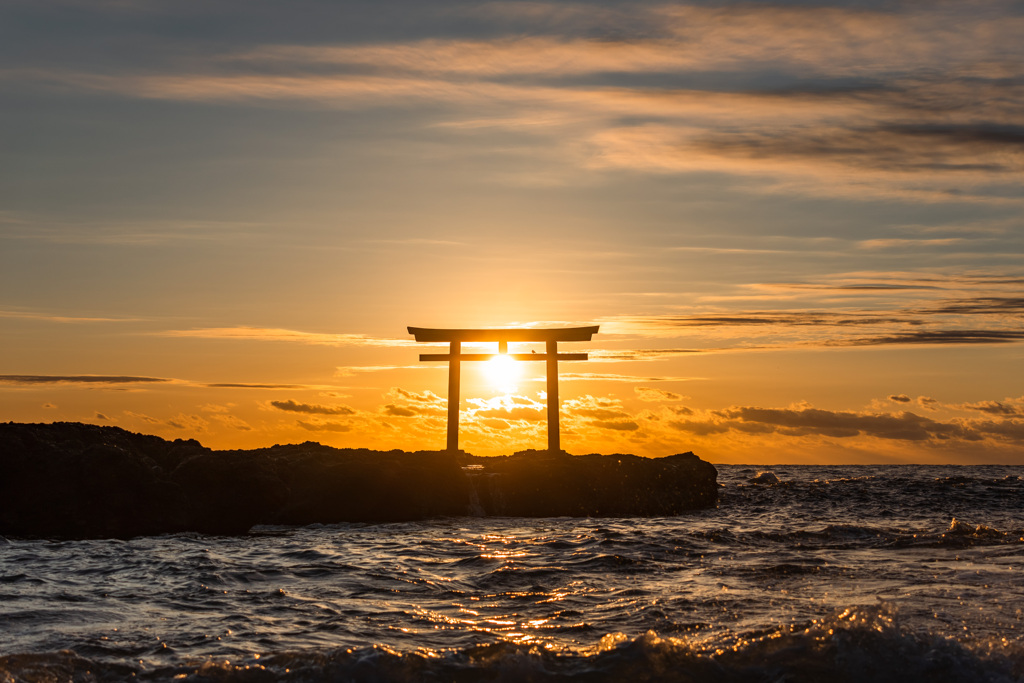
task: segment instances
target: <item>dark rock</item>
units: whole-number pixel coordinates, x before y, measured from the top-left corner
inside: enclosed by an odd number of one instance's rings
[[[774,472],[768,471],[759,471],[755,476],[748,479],[748,483],[755,484],[773,485],[781,483],[778,477]]]
[[[467,515],[542,516],[632,516],[671,515],[717,504],[717,470],[691,453],[650,460],[631,455],[571,455],[536,450],[492,458],[436,451],[406,452],[332,448],[311,442],[245,451],[213,451],[192,440],[167,441],[158,437],[131,433],[119,428],[70,423],[40,424],[0,424],[0,535],[63,538],[127,537],[187,531],[215,534],[240,534],[256,524],[289,524],[409,521],[434,517]]]
[[[515,455],[489,458],[471,457],[473,468],[469,478],[474,482],[482,514],[517,516],[652,516],[675,515],[685,511],[714,506],[717,502],[717,470],[690,452],[657,459],[640,458],[634,455],[597,455],[571,456],[564,453],[552,454],[545,451],[525,451]]]

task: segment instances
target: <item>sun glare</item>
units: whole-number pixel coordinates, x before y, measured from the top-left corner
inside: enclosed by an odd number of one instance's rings
[[[488,380],[493,387],[501,391],[508,392],[516,390],[521,373],[520,363],[505,354],[497,354],[484,364],[484,369]]]

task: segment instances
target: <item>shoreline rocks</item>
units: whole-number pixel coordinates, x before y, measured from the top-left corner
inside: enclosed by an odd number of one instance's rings
[[[66,538],[119,538],[191,531],[209,534],[243,534],[256,524],[304,525],[313,523],[413,521],[444,516],[669,516],[717,505],[717,470],[691,453],[651,459],[628,455],[571,455],[528,450],[511,456],[479,457],[460,452],[338,449],[311,442],[249,450],[214,451],[193,440],[166,440],[117,428],[76,423],[32,424],[0,423],[0,536]]]

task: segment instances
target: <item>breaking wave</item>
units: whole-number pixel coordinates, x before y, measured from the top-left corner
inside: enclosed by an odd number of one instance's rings
[[[1021,681],[1024,676],[1024,650],[1017,644],[1002,640],[968,646],[946,637],[915,632],[899,624],[898,611],[888,604],[871,607],[852,608],[805,624],[766,630],[717,641],[703,640],[699,637],[669,637],[650,631],[632,638],[619,633],[607,634],[591,649],[570,650],[535,644],[497,642],[444,651],[401,651],[385,646],[328,649],[247,657],[239,660],[215,658],[183,665],[152,668],[91,660],[69,651],[0,657],[0,681],[58,680],[247,681],[349,681],[358,682],[471,681],[521,682],[572,681],[659,681],[670,683],[793,681],[843,681],[973,683]]]

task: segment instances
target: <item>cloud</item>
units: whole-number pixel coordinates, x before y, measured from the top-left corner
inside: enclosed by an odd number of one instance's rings
[[[532,422],[540,422],[546,420],[547,416],[545,404],[523,396],[506,395],[489,398],[469,398],[466,402],[470,405],[469,414],[471,419],[495,419]]]
[[[617,401],[614,408],[606,407],[582,407],[578,405],[569,407],[568,412],[574,415],[601,420],[628,418],[629,414],[620,408]]]
[[[349,432],[353,428],[347,424],[329,422],[319,422],[315,423],[302,421],[297,421],[299,426],[309,431],[330,432]]]
[[[699,436],[732,433],[758,436],[809,437],[850,440],[864,437],[911,443],[929,443],[978,442],[988,439],[1016,444],[1024,444],[1024,423],[1013,420],[996,421],[955,419],[948,421],[936,420],[907,411],[892,413],[823,410],[811,407],[786,408],[782,409],[747,406],[740,406],[721,410],[715,410],[684,420],[673,420],[668,423],[673,429]]]
[[[921,284],[875,283],[866,282],[857,284],[790,282],[780,282],[776,283],[761,283],[751,286],[759,288],[802,290],[820,290],[841,292],[860,291],[877,291],[881,292],[907,290],[930,290],[941,289],[936,285],[920,283]]]
[[[202,385],[209,388],[233,388],[256,389],[291,390],[309,388],[302,385],[276,384],[242,383],[211,383]]]
[[[1003,315],[1007,314],[1014,315],[1024,314],[1024,298],[1018,297],[1002,297],[980,296],[972,299],[962,299],[947,301],[939,305],[926,309],[928,313],[939,314],[982,315]]]
[[[421,393],[412,392],[398,387],[392,387],[384,396],[394,401],[383,406],[381,410],[385,415],[395,417],[437,416],[445,414],[447,407],[447,401],[428,390]]]
[[[144,414],[132,411],[126,410],[125,409],[124,414],[133,418],[138,419],[149,424],[163,424],[161,420]]]
[[[757,131],[703,133],[687,146],[719,157],[743,159],[756,163],[771,160],[775,165],[801,161],[812,161],[891,176],[918,173],[971,175],[982,171],[985,175],[1019,173],[1024,167],[1024,156],[1019,154],[1024,141],[1024,127],[975,123],[956,125],[896,125],[858,126],[851,121],[849,127],[833,128],[824,125],[811,132],[796,126],[767,128]]]
[[[590,423],[591,425],[601,429],[605,429],[619,431],[634,431],[639,429],[639,425],[635,422],[631,420],[618,420],[614,421],[600,420],[595,420]]]
[[[563,402],[562,413],[572,428],[578,431],[587,427],[620,432],[631,432],[638,431],[640,427],[635,418],[624,408],[621,400],[614,398],[604,398],[587,395],[583,395]]]
[[[745,341],[742,347],[719,345],[701,349],[646,349],[605,352],[596,349],[592,354],[593,358],[606,361],[657,360],[697,353],[716,353],[772,349],[780,346],[779,331],[786,330],[803,335],[812,334],[815,328],[831,330],[828,339],[833,339],[845,329],[914,324],[916,320],[901,310],[884,311],[768,310],[738,311],[728,314],[625,316],[605,320],[609,333],[649,338],[675,337],[697,333],[705,339],[718,335],[741,335],[746,340],[762,335],[771,339],[767,343],[758,344]]]
[[[270,401],[270,405],[282,411],[307,414],[328,415],[353,415],[356,411],[350,407],[342,405],[338,406],[329,406],[301,403],[291,400],[284,401]]]
[[[717,315],[659,316],[646,319],[640,318],[633,319],[636,323],[682,327],[721,327],[776,326],[811,326],[834,325],[839,326],[862,325],[872,325],[905,322],[898,318],[884,317],[868,314],[823,312],[819,311],[790,311],[788,312],[758,312],[745,315]],[[652,350],[651,355],[701,352],[703,350]]]
[[[767,191],[784,189],[862,197],[868,194],[960,202],[975,195],[993,202],[992,180],[1011,183],[1024,167],[1023,50],[1024,17],[995,2],[978,12],[945,4],[907,3],[895,8],[789,7],[752,4],[717,7],[671,5],[611,7],[494,3],[444,12],[487,25],[488,40],[417,35],[314,45],[269,44],[224,50],[201,61],[120,68],[60,68],[24,61],[0,72],[0,79],[30,87],[97,92],[123,97],[281,107],[431,109],[430,126],[473,129],[486,125],[529,134],[582,172],[625,169],[653,173],[722,172],[757,178]]]
[[[105,385],[165,383],[173,380],[161,378],[138,376],[79,375],[0,375],[0,382],[6,383],[34,385],[39,384],[81,384],[92,385],[96,384]]]
[[[832,342],[825,345],[838,346],[869,346],[892,345],[928,345],[999,344],[1011,343],[1024,339],[1024,331],[996,330],[934,330],[930,331],[916,331]]]
[[[898,395],[891,395],[887,398],[891,401],[901,403],[908,403],[912,400],[910,397],[904,394],[900,394]]]
[[[513,407],[503,407],[479,409],[472,411],[473,418],[490,418],[517,421],[539,422],[547,420],[546,413],[543,409],[521,406]]]
[[[606,373],[567,373],[559,372],[559,379],[567,381],[602,381],[625,382],[633,383],[640,382],[676,382],[700,380],[705,378],[697,377],[665,376],[641,376]]]
[[[444,403],[446,399],[439,396],[428,390],[421,393],[417,393],[396,387],[394,387],[388,392],[387,396],[407,401],[418,403],[428,403],[433,404]]]
[[[676,393],[661,389],[649,387],[639,387],[634,387],[634,392],[640,400],[649,402],[670,401],[677,401],[682,400],[686,397]]]
[[[311,388],[303,385],[248,383],[200,383],[178,379],[141,376],[119,375],[0,375],[0,383],[31,385],[62,384],[101,385],[156,384],[167,384],[176,386],[239,389],[286,390],[306,389]]]
[[[884,238],[886,239],[878,239],[864,240],[858,243],[860,248],[876,250],[898,248],[903,248],[913,250],[920,250],[928,247],[939,246],[958,246],[967,241],[963,238],[919,239]]]
[[[413,417],[421,413],[420,412],[411,408],[403,406],[399,406],[394,404],[387,404],[382,409],[385,415],[397,417]]]
[[[716,351],[712,349],[617,349],[615,350],[596,350],[591,352],[589,360],[598,362],[605,361],[661,360],[678,356],[683,356],[704,353],[710,353]]]
[[[375,338],[360,334],[318,333],[276,328],[264,328],[244,326],[237,327],[203,328],[188,330],[169,330],[155,333],[156,336],[179,338],[292,342],[312,345],[390,347],[412,346],[416,344],[415,340]]]
[[[196,433],[207,432],[211,422],[199,415],[182,413],[168,419],[162,419],[132,410],[124,410],[123,414],[129,418],[154,426],[168,427],[179,430],[185,430]],[[216,422],[229,428],[244,431],[251,431],[251,427],[243,420],[232,415],[220,413],[211,416]],[[209,406],[202,406],[202,410],[209,412]]]
[[[980,275],[967,273],[957,275],[895,272],[837,274],[822,282],[757,283],[746,288],[796,292],[796,298],[814,297],[815,308],[799,303],[792,308],[722,308],[720,304],[705,305],[698,311],[682,314],[617,316],[601,320],[605,334],[646,339],[698,337],[704,353],[765,351],[814,347],[827,348],[912,345],[973,345],[1018,343],[1024,339],[1024,300],[1016,294],[1020,286],[1014,273]],[[591,358],[605,362],[659,360],[691,352],[690,348],[673,349],[591,350]]]
[[[957,407],[963,410],[973,411],[977,411],[993,415],[1008,417],[1017,416],[1024,417],[1024,396],[1020,399],[1007,399],[1007,402],[993,401],[985,401],[974,403],[961,404]]]
[[[86,245],[152,247],[178,243],[235,243],[279,226],[265,224],[228,221],[172,220],[120,221],[110,218],[96,221],[83,218],[69,219],[36,214],[8,216],[0,215],[0,239],[29,240],[61,245]],[[0,317],[20,317],[59,322],[121,322],[143,320],[139,318],[80,317],[18,311],[0,311]]]
[[[798,410],[790,410],[743,407],[724,412],[725,417],[749,423],[768,425],[783,433],[791,435],[817,435],[837,437],[847,437],[867,434],[880,438],[906,440],[921,440],[936,436],[946,437],[957,430],[954,426],[941,423],[907,412],[896,414],[863,414],[852,412],[838,412],[809,408]]]
[[[951,138],[940,144],[882,126],[865,128],[863,120],[853,117],[854,111],[865,107],[850,105],[850,119],[843,128],[828,121],[783,123],[788,110],[797,109],[763,95],[749,95],[746,102],[736,102],[735,109],[764,111],[762,119],[724,131],[710,122],[697,126],[659,122],[607,127],[592,134],[589,143],[596,151],[587,161],[593,170],[625,169],[658,174],[724,173],[762,183],[760,192],[846,196],[853,198],[890,197],[922,201],[1008,201],[985,187],[992,182],[1010,183],[1024,168],[1024,155],[1015,142],[979,144]],[[822,119],[831,118],[825,99],[804,106],[806,112],[818,108]],[[947,190],[950,183],[957,187],[954,193]],[[887,246],[881,242],[864,246]],[[861,110],[863,117],[873,116]]]
[[[556,76],[602,73],[663,73],[680,70],[728,70],[748,68],[751,64],[859,76],[896,69],[903,72],[993,59],[994,54],[1007,57],[1020,50],[997,50],[996,45],[1010,46],[1023,28],[1018,16],[957,12],[953,31],[948,8],[917,7],[910,11],[871,11],[860,8],[734,5],[724,8],[691,5],[603,7],[549,3],[496,3],[461,10],[509,28],[505,37],[490,40],[432,39],[411,42],[336,46],[269,45],[231,55],[227,58],[252,66],[273,65],[281,69],[338,66],[349,72],[415,73],[484,78],[531,75]],[[586,37],[610,27],[616,27],[616,37]],[[528,36],[542,26],[548,35]]]
[[[136,318],[89,317],[81,316],[67,316],[26,311],[20,311],[0,310],[0,318],[8,318],[34,320],[40,321],[60,323],[94,323],[117,322],[132,322],[140,320]]]
[[[364,240],[368,244],[378,244],[408,246],[418,247],[427,246],[467,246],[467,242],[424,238],[405,238],[403,239],[380,239]]]
[[[388,365],[366,366],[340,366],[335,369],[335,377],[350,377],[362,373],[381,372],[399,370],[416,370],[445,369],[446,365],[430,363],[426,363],[418,365]]]
[[[236,416],[228,414],[223,414],[219,413],[211,416],[213,420],[231,429],[234,429],[240,431],[251,431],[254,429],[247,422]]]
[[[178,429],[198,433],[206,431],[209,425],[209,421],[198,415],[192,415],[181,413],[175,417],[164,422],[168,426]]]

